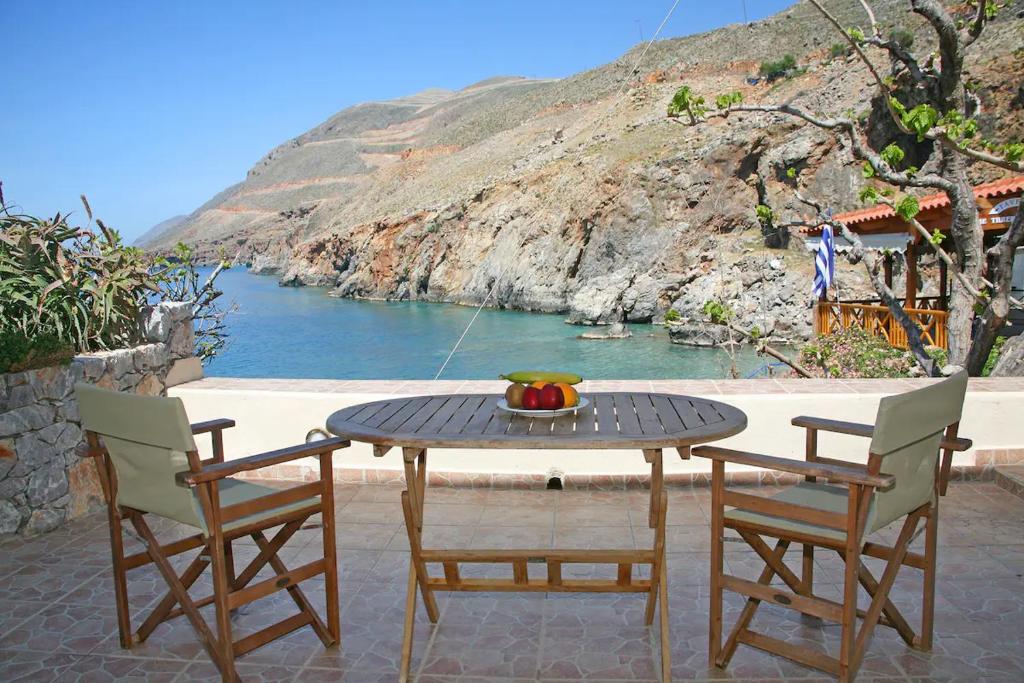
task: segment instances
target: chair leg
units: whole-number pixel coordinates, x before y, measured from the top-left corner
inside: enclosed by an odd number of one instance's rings
[[[231,589],[235,589],[236,575],[236,570],[233,552],[232,540],[225,539],[224,544],[225,565],[227,575],[228,585]]]
[[[723,669],[734,655],[739,644],[740,635],[745,630],[752,620],[761,601],[752,597],[747,599],[743,609],[723,647],[715,665]],[[781,563],[791,543],[787,540],[779,539],[775,547],[771,552],[772,562],[766,562],[766,566],[762,571],[757,580],[758,584],[769,585],[772,579],[778,572],[772,565]],[[746,534],[754,538],[760,539],[756,535]]]
[[[723,597],[722,578],[724,571],[724,509],[722,499],[724,484],[724,463],[715,459],[712,465],[711,556],[710,581],[709,653],[709,666],[724,666],[725,662],[720,660],[722,653],[722,643]]]
[[[169,591],[152,611],[139,628],[135,636],[139,642],[144,642],[160,624],[164,622],[178,601],[173,591]],[[205,558],[201,552],[190,564],[179,578],[186,592],[202,574],[209,565],[209,560]]]
[[[322,543],[326,565],[325,580],[325,591],[327,622],[328,631],[335,643],[340,645],[341,639],[340,627],[339,584],[335,530],[333,474],[331,452],[320,455],[320,469],[322,485],[321,501]]]
[[[124,563],[123,536],[120,513],[116,504],[110,503],[108,507],[108,515],[113,569],[114,591],[120,643],[122,648],[130,648],[133,644],[133,640],[127,592],[127,578]]]
[[[932,648],[935,600],[938,523],[938,505],[937,498],[929,510],[926,522],[925,537],[925,567],[923,573],[923,591],[921,633],[914,645],[919,649],[929,652]]]
[[[301,611],[309,617],[311,626],[326,648],[336,644],[338,640],[329,630],[298,584],[292,584],[287,587],[286,591]],[[279,544],[279,537],[283,535],[290,536],[293,530],[301,526],[302,520],[297,520],[294,527],[287,525],[276,535],[272,541],[268,541],[262,531],[253,533],[252,537],[261,549],[261,554],[254,562],[258,561],[265,553],[269,553],[266,558],[266,562],[279,577],[288,574],[288,568],[279,557],[275,548],[279,548],[287,539]],[[250,567],[245,572],[250,574]]]
[[[217,637],[217,648],[220,655],[220,669],[222,681],[226,683],[237,680],[234,655],[231,617],[228,601],[230,586],[223,538],[218,533],[210,538],[210,548],[212,559],[214,594],[214,601],[216,613]]]
[[[814,559],[814,546],[809,544],[802,545],[802,589],[801,594],[809,596],[813,594],[813,581]]]
[[[226,669],[222,662],[223,658],[216,637],[202,617],[196,605],[165,555],[141,514],[135,513],[130,515],[131,523],[146,543],[147,553],[167,583],[183,613],[190,621],[212,661],[216,664],[223,674],[228,669],[231,673],[231,677],[224,676],[224,680],[235,682],[239,680],[234,670],[234,662],[230,659]]]
[[[846,539],[844,554],[844,573],[840,651],[839,660],[839,683],[852,683],[856,674],[856,669],[852,664],[856,659],[855,650],[857,618],[860,559],[860,533],[859,520],[861,487],[851,485],[848,496]]]

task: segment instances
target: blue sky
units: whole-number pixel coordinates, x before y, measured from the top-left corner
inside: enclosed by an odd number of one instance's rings
[[[5,26],[2,71],[6,101],[0,109],[0,175],[6,200],[35,215],[80,210],[78,194],[86,193],[97,216],[131,238],[169,216],[191,212],[218,191],[243,178],[250,166],[272,147],[316,125],[340,109],[363,101],[398,97],[431,87],[457,89],[491,76],[562,77],[612,60],[654,32],[673,0],[506,1],[274,2],[85,2],[0,0],[0,16]],[[722,0],[712,3],[683,0],[660,37],[675,37],[743,20],[743,0]],[[792,5],[794,0],[745,0],[750,21]]]

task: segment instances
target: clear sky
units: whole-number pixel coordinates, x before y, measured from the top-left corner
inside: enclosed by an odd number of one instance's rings
[[[364,101],[399,97],[431,87],[457,89],[492,76],[561,77],[611,61],[655,31],[673,0],[408,0],[245,2],[182,0],[170,2],[0,0],[0,21],[5,26],[1,76],[5,97],[0,109],[0,176],[6,200],[35,215],[80,210],[79,194],[86,193],[96,215],[131,239],[165,218],[191,212],[218,191],[242,179],[250,166],[272,147],[307,130],[343,108]],[[743,0],[682,1],[660,37],[687,35],[743,20]],[[793,0],[746,0],[747,17],[753,21],[793,4]]]

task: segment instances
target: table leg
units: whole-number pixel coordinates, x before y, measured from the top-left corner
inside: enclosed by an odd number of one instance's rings
[[[405,511],[406,526],[410,544],[410,564],[413,568],[429,619],[433,623],[437,623],[439,612],[433,592],[428,585],[428,576],[425,564],[422,560],[421,532],[424,507],[423,498],[425,492],[426,470],[426,449],[403,448],[403,455],[406,477],[406,488],[405,497],[408,501],[408,505],[403,504]]]
[[[668,592],[665,542],[667,507],[667,494],[664,488],[663,449],[644,449],[644,458],[651,466],[649,525],[655,531],[654,554],[654,563],[651,568],[651,588],[647,601],[645,612],[645,623],[652,626],[654,619],[655,607],[659,612],[662,681],[671,682],[671,661],[668,610]]]
[[[656,528],[659,517],[659,508],[661,504],[663,488],[663,453],[662,449],[644,449],[643,453],[646,461],[651,465],[650,498],[649,511],[649,527],[653,529]]]
[[[671,667],[671,651],[668,608],[667,571],[666,565],[663,560],[660,567],[659,586],[660,645],[661,654],[662,682],[667,683],[672,682]]]
[[[399,683],[408,683],[413,644],[415,612],[416,606],[415,601],[417,586],[416,566],[410,561],[408,577],[404,624],[403,629],[403,643],[401,653]]]

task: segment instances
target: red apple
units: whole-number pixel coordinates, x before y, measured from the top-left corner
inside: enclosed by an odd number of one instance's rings
[[[522,408],[529,410],[536,410],[540,408],[541,402],[541,390],[534,387],[528,387],[523,391],[522,398]]]
[[[552,384],[548,384],[540,390],[540,408],[547,410],[556,410],[564,407],[564,395],[560,388]]]

